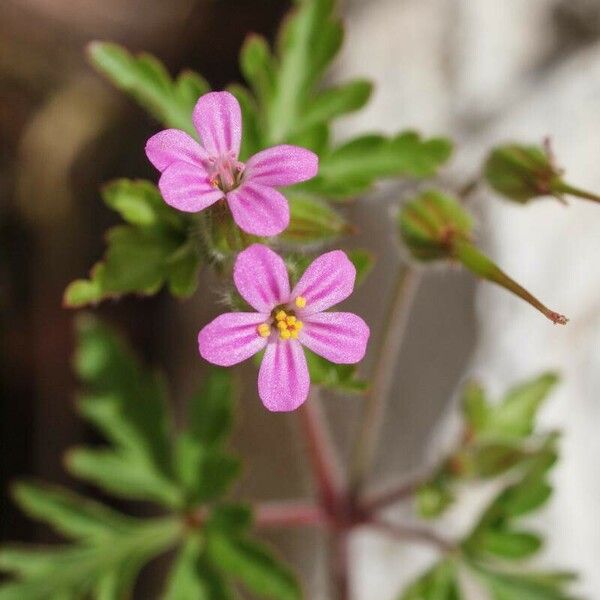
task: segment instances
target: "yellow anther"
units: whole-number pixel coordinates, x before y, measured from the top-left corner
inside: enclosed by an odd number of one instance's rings
[[[286,319],[287,315],[287,313],[283,310],[279,310],[275,316],[275,319],[278,321],[283,321]]]
[[[301,330],[303,326],[303,322],[298,320],[294,323],[294,329],[298,331],[300,331]]]
[[[293,330],[290,332],[291,338],[292,339],[297,339],[298,337],[299,331],[297,330]]]
[[[269,324],[265,323],[259,325],[257,329],[260,336],[265,338],[269,336],[270,335],[270,331],[271,329]]]
[[[301,296],[298,296],[295,300],[295,305],[299,308],[303,308],[305,307],[307,302],[305,298]]]
[[[283,330],[287,329],[287,323],[284,321],[278,321],[276,325],[278,329]]]
[[[289,330],[285,329],[282,329],[280,332],[280,338],[286,340],[291,338],[292,334]]]
[[[287,325],[294,325],[294,324],[296,321],[296,317],[294,316],[287,316],[286,321]]]

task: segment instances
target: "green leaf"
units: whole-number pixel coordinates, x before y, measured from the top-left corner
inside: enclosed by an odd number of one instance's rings
[[[276,81],[265,116],[266,142],[271,145],[287,141],[301,119],[310,100],[315,86],[340,48],[343,36],[343,31],[338,19],[333,14],[334,0],[307,0],[300,3],[296,9],[289,15],[280,32],[277,48],[278,68],[275,75]],[[267,59],[261,58],[261,64],[268,65]]]
[[[76,370],[89,391],[78,403],[81,414],[101,431],[115,446],[115,450],[79,450],[71,452],[67,463],[73,472],[113,491],[139,498],[146,491],[152,499],[160,499],[170,506],[177,502],[180,494],[175,482],[170,445],[170,423],[166,409],[166,390],[162,378],[144,369],[119,337],[94,319],[86,315],[78,321],[79,344],[75,360]]]
[[[299,600],[301,596],[300,588],[295,578],[289,569],[275,559],[271,553],[262,544],[242,538],[235,538],[214,532],[209,536],[207,549],[211,562],[223,572],[239,580],[252,592],[261,598],[271,598],[275,600]]]
[[[464,597],[460,591],[457,566],[453,560],[445,560],[438,563],[409,586],[400,597],[399,600],[460,600]]]
[[[193,136],[197,135],[192,123],[191,117],[194,106],[199,97],[210,90],[209,86],[201,76],[191,71],[183,71],[176,80],[171,79],[163,64],[154,57],[145,53],[137,55],[130,54],[127,50],[117,44],[105,42],[92,42],[88,47],[88,53],[91,63],[113,83],[119,88],[134,97],[138,103],[166,126],[185,130]]]
[[[239,535],[247,532],[252,524],[252,511],[248,506],[240,504],[219,504],[214,506],[207,527],[209,528],[228,535]]]
[[[574,600],[574,597],[566,592],[565,586],[573,580],[573,575],[569,573],[510,573],[479,564],[471,564],[473,571],[490,592],[492,600]]]
[[[92,541],[101,541],[117,533],[126,534],[137,522],[133,519],[125,516],[97,502],[80,496],[63,488],[46,484],[27,482],[21,482],[13,487],[13,497],[22,510],[27,513],[30,517],[47,522],[59,533],[70,538]]]
[[[254,34],[250,34],[246,39],[240,53],[240,68],[243,75],[250,85],[255,95],[261,104],[267,106],[272,100],[274,94],[276,83],[276,66],[275,61],[268,44],[264,37]]]
[[[327,89],[319,94],[310,104],[304,113],[297,130],[305,130],[321,123],[326,123],[337,117],[360,109],[366,105],[370,98],[372,91],[372,84],[364,80],[358,80]]]
[[[490,554],[507,559],[512,560],[524,558],[536,553],[541,548],[541,539],[537,535],[527,532],[513,531],[501,529],[492,529],[490,528],[479,535],[468,545],[471,552],[475,551],[477,555],[484,554]]]
[[[108,206],[119,213],[130,224],[113,227],[107,234],[108,247],[104,259],[92,268],[89,280],[77,280],[66,289],[64,299],[66,306],[77,307],[130,293],[153,295],[165,284],[175,296],[188,296],[195,291],[200,263],[198,250],[191,240],[192,222],[190,216],[176,211],[166,205],[155,185],[143,180],[136,181],[121,179],[104,186],[103,197]]]
[[[123,535],[115,535],[98,544],[47,549],[15,550],[9,548],[0,551],[0,568],[21,574],[21,578],[17,581],[10,582],[0,587],[0,600],[45,600],[49,598],[79,598],[86,597],[99,588],[106,579],[116,572],[121,572],[125,565],[141,565],[170,548],[181,533],[181,527],[178,519],[153,519],[130,529]]]
[[[448,140],[443,138],[434,138],[424,141],[416,132],[408,131],[391,138],[378,135],[366,135],[352,140],[336,148],[321,158],[317,177],[301,185],[302,189],[321,194],[328,197],[342,199],[362,193],[368,190],[377,179],[405,176],[421,178],[429,177],[435,174],[439,167],[447,161],[451,153],[452,146]]]
[[[362,393],[366,390],[368,386],[367,382],[358,378],[356,366],[336,364],[330,362],[305,348],[305,352],[312,384],[321,385],[328,388],[349,393]]]
[[[490,421],[487,432],[493,435],[499,435],[514,438],[522,438],[530,435],[533,430],[536,415],[541,405],[558,382],[558,376],[554,373],[546,373],[534,379],[521,384],[510,390],[499,405],[492,410]]]
[[[233,598],[226,583],[216,570],[209,565],[204,557],[203,543],[200,537],[191,535],[180,550],[170,573],[164,600],[228,600]]]
[[[280,237],[283,241],[290,243],[311,244],[332,242],[342,235],[350,233],[352,229],[346,220],[336,211],[326,203],[309,195],[291,192],[287,196],[290,208],[290,224]]]
[[[201,390],[193,396],[190,402],[189,419],[189,429],[191,434],[202,444],[209,446],[219,445],[225,441],[230,433],[233,421],[233,411],[234,387],[230,371],[224,369],[212,368]]]

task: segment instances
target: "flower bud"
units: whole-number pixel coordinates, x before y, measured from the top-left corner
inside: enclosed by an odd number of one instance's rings
[[[523,203],[540,196],[552,195],[555,182],[559,180],[561,174],[553,165],[551,159],[543,147],[514,144],[508,144],[493,149],[486,162],[484,168],[485,177],[489,185],[500,194],[512,200]]]
[[[552,155],[549,147],[514,144],[507,144],[493,149],[484,165],[484,173],[486,181],[497,192],[507,198],[520,203],[525,203],[533,199],[545,196],[553,196],[563,202],[563,196],[567,194],[594,201],[600,201],[597,195],[577,188],[566,183],[562,178],[563,171],[554,164]]]
[[[497,284],[523,299],[542,313],[555,324],[566,324],[566,317],[549,309],[525,289],[512,279],[472,244],[471,237],[473,222],[471,216],[455,199],[435,191],[427,191],[405,205],[400,213],[398,223],[401,237],[414,258],[426,262],[437,260],[453,260],[459,262],[478,277]]]
[[[403,207],[398,218],[398,224],[401,237],[414,258],[421,261],[431,261],[453,257],[453,248],[458,240],[469,241],[473,223],[471,216],[457,201],[434,190],[430,190],[423,193]]]

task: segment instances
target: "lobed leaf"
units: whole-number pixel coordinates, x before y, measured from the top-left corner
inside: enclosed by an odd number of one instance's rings
[[[199,75],[191,71],[183,71],[176,80],[172,79],[162,63],[154,57],[145,53],[134,55],[118,44],[96,41],[88,45],[88,55],[91,63],[117,87],[133,96],[139,104],[165,125],[186,131],[193,136],[197,135],[192,123],[191,117],[194,106],[199,97],[210,90],[209,84]]]

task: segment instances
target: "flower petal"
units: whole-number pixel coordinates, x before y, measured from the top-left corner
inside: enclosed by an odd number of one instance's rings
[[[235,222],[245,232],[259,236],[272,236],[280,233],[288,227],[290,218],[289,206],[286,198],[279,192],[273,188],[250,182],[244,182],[239,188],[227,193],[226,197]]]
[[[174,162],[162,174],[159,180],[159,188],[166,203],[181,211],[190,212],[198,212],[208,207],[223,197],[223,192],[211,185],[208,175],[203,167],[186,162]]]
[[[318,156],[309,150],[294,145],[279,145],[259,152],[250,158],[246,164],[245,176],[249,180],[267,186],[285,186],[295,184],[313,178],[318,172]]]
[[[308,397],[310,380],[305,356],[301,345],[295,340],[279,340],[269,343],[265,352],[259,372],[258,383],[259,395],[264,405],[269,411],[282,412],[292,411],[299,407]]]
[[[236,98],[228,92],[210,92],[200,97],[193,111],[193,123],[200,136],[204,147],[209,154],[215,157],[230,153],[235,154],[236,159],[239,153],[242,131],[242,122],[240,106]]]
[[[356,269],[344,252],[338,250],[322,254],[310,264],[292,291],[291,296],[292,300],[301,295],[306,301],[306,306],[302,309],[300,314],[305,315],[311,314],[325,310],[347,298],[352,292],[356,275]]]
[[[262,313],[269,313],[277,305],[289,301],[290,289],[287,268],[282,258],[267,246],[260,244],[253,244],[239,254],[236,260],[233,273],[234,282],[240,294],[253,308]]]
[[[201,330],[198,336],[199,354],[207,361],[220,366],[230,366],[243,361],[264,348],[267,343],[267,339],[260,336],[257,331],[257,326],[265,321],[269,315],[257,313],[228,313],[219,316]]]
[[[203,166],[203,161],[208,158],[206,151],[202,148],[198,142],[185,132],[175,129],[167,129],[160,132],[148,139],[145,148],[146,155],[150,161],[158,170],[162,172],[174,162],[187,162],[196,165]]]
[[[367,342],[370,334],[369,328],[362,318],[352,313],[346,312],[322,312],[305,317],[304,326],[298,338],[301,343],[317,354],[334,363],[343,364],[349,364],[359,362],[365,355]]]

